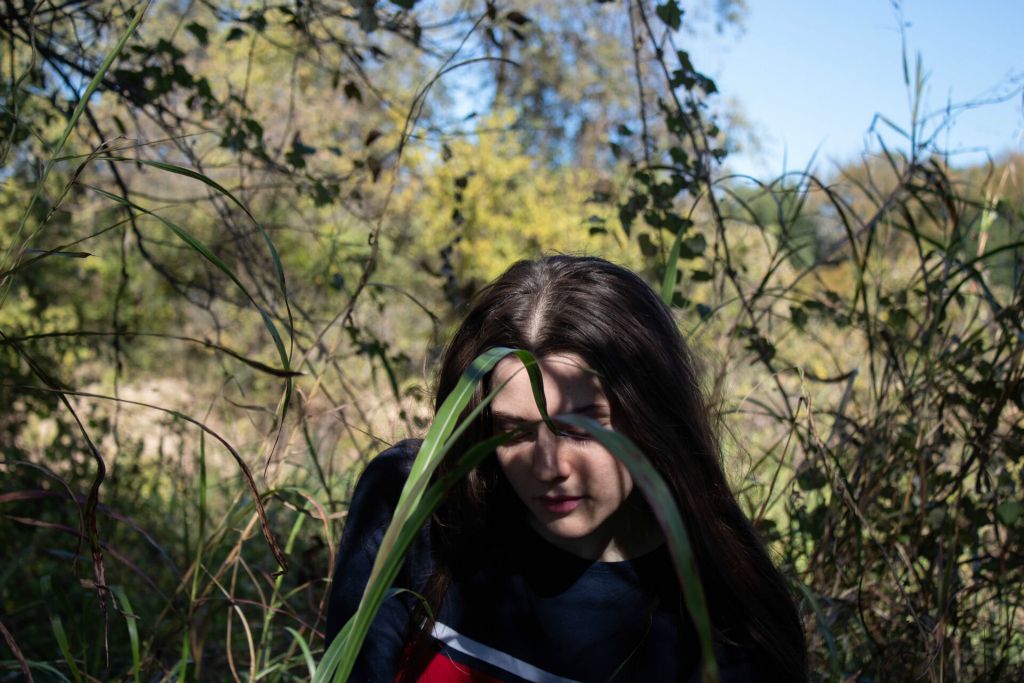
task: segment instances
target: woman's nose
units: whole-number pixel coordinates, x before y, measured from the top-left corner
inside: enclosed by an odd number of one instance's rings
[[[563,441],[548,426],[542,425],[538,428],[532,462],[533,475],[540,481],[556,481],[568,478],[571,472],[568,455],[565,451]]]

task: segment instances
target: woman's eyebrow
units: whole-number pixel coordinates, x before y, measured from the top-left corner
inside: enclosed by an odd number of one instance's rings
[[[495,421],[512,424],[523,424],[536,421],[521,416],[501,411],[492,411],[492,419]]]
[[[604,416],[609,412],[609,407],[603,403],[595,403],[577,408],[573,408],[572,410],[552,415],[553,418],[562,415],[571,415]],[[531,419],[518,415],[501,411],[492,411],[492,420],[499,422],[516,425],[529,423],[540,422],[539,418],[535,419]]]
[[[604,415],[609,412],[609,408],[607,404],[603,403],[593,403],[588,405],[576,408],[557,414],[558,415],[584,415],[589,416],[600,415]]]

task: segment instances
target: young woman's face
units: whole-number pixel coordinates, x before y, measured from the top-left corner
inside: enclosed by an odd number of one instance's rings
[[[645,506],[630,498],[634,485],[628,471],[611,453],[584,433],[567,426],[555,433],[541,423],[497,449],[497,457],[508,481],[529,512],[529,522],[541,535],[560,548],[579,556],[606,561],[620,560],[650,549],[657,534],[653,521]],[[614,426],[609,403],[598,378],[577,354],[560,353],[539,358],[548,412],[557,426],[559,415],[576,414],[588,416],[607,428]],[[507,379],[507,384],[492,402],[491,409],[495,431],[514,431],[541,420],[528,375],[518,358],[507,357],[493,371],[491,386],[496,388]]]

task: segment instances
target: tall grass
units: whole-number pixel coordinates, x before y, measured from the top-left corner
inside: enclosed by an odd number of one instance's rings
[[[5,223],[6,255],[2,269],[0,362],[4,362],[0,507],[4,560],[0,570],[1,677],[42,681],[343,680],[405,549],[452,479],[429,483],[433,469],[459,431],[454,421],[474,384],[508,351],[496,350],[478,360],[428,430],[430,350],[419,353],[425,372],[395,350],[394,330],[427,314],[403,301],[445,301],[442,295],[371,287],[375,266],[405,255],[378,250],[384,212],[366,221],[373,244],[352,247],[358,285],[301,298],[284,278],[311,246],[282,248],[289,233],[261,224],[261,213],[218,171],[166,160],[157,145],[68,150],[81,119],[142,18],[141,10],[127,23],[56,137],[16,216]],[[636,52],[653,67],[638,79],[638,101],[651,104],[654,77],[663,77],[659,107],[645,109],[644,136],[623,210],[623,241],[645,254],[646,274],[678,312],[681,326],[707,358],[709,389],[720,399],[729,470],[743,506],[782,564],[804,615],[815,681],[1010,681],[1024,678],[1024,567],[1021,456],[1024,451],[1024,222],[1019,159],[1007,159],[989,176],[955,169],[934,145],[937,136],[913,116],[906,139],[827,179],[805,171],[763,183],[714,175],[718,141],[699,103],[708,85],[635,2]],[[378,560],[360,612],[328,652],[322,646],[322,620],[336,542],[344,525],[349,492],[364,462],[396,433],[428,435]],[[17,311],[16,286],[82,276],[66,264],[92,264],[119,251],[121,266],[160,267],[156,249],[181,255],[196,271],[159,273],[173,300],[172,330],[145,330],[159,288],[122,307],[135,313],[139,329],[83,330]],[[622,459],[659,514],[714,679],[708,621],[682,524],[641,456],[629,442],[582,419],[577,423]],[[201,189],[216,218],[201,224],[173,204],[146,195],[174,182]],[[61,233],[64,209],[79,211],[85,198],[105,205],[80,236]],[[429,85],[416,94],[395,147],[392,187]],[[493,450],[498,437],[464,454],[458,477]],[[159,236],[131,242],[125,225],[153,225]],[[519,351],[543,409],[534,360]],[[440,303],[424,307],[447,324],[454,312]],[[99,166],[143,180],[122,186]],[[922,77],[907,68],[907,86],[920,95]],[[235,212],[248,228],[224,234]],[[127,285],[105,297],[128,303]],[[140,367],[130,383],[120,365]],[[194,289],[174,289],[189,276]]]

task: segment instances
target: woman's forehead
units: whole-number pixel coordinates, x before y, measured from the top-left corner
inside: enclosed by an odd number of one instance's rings
[[[549,413],[592,412],[596,409],[607,409],[608,402],[598,376],[579,355],[570,353],[558,353],[537,358],[544,381],[545,397]],[[493,389],[507,381],[506,387],[495,397],[492,407],[492,412],[531,418],[538,416],[529,376],[522,362],[517,357],[511,356],[500,361],[494,370],[491,385]]]

